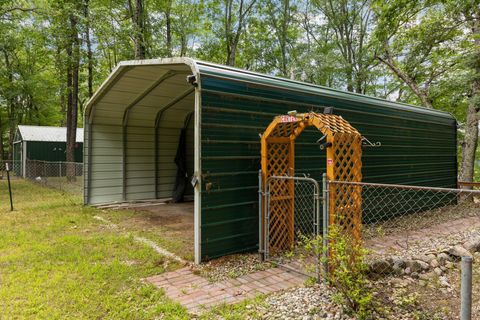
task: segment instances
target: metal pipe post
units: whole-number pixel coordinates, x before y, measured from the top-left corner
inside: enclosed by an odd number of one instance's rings
[[[262,201],[263,196],[262,179],[262,172],[263,171],[259,170],[258,179],[258,201],[259,199],[258,206],[259,210],[258,211],[259,219],[258,224],[259,222],[259,232],[258,236],[259,238],[258,243],[259,257],[262,262],[264,260],[263,243],[263,234],[262,230],[263,226],[262,215],[263,206]]]
[[[317,246],[319,245],[318,240],[319,235],[320,237],[320,207],[322,198],[320,195],[320,190],[318,184],[314,184],[314,188],[315,192],[314,191],[315,203],[315,245]],[[316,264],[315,269],[317,277],[317,282],[320,282],[321,277],[320,274],[320,253],[319,248],[316,248],[317,252],[316,253]]]
[[[461,320],[471,320],[472,298],[472,257],[464,256],[461,262]]]
[[[326,173],[323,173],[322,178],[322,182],[323,204],[323,211],[322,232],[323,244],[322,253],[323,257],[324,279],[328,272],[328,264],[327,260],[328,256],[328,189],[329,187],[327,181],[327,177]]]

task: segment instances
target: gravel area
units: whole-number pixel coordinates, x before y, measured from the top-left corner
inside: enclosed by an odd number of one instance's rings
[[[336,291],[322,284],[317,284],[313,286],[296,288],[270,295],[261,306],[257,306],[256,310],[262,319],[299,319],[306,320],[325,319],[352,320],[357,318],[348,315],[344,312],[342,306],[335,302],[334,295]],[[445,314],[430,310],[422,305],[421,300],[416,292],[412,292],[412,288],[421,286],[418,281],[411,279],[400,281],[391,278],[380,281],[371,283],[374,299],[376,306],[371,319],[401,320],[422,319],[450,319],[444,317]]]
[[[364,225],[362,232],[364,239],[377,238],[375,237],[397,234],[398,232],[413,231],[424,229],[436,224],[439,224],[467,217],[480,217],[480,203],[476,202],[462,202],[458,204],[445,206],[426,211],[407,214],[386,220]]]
[[[445,237],[429,237],[426,235],[423,239],[410,243],[407,248],[397,250],[391,249],[388,252],[388,256],[394,256],[409,259],[413,257],[422,255],[435,254],[446,251],[451,247],[465,242],[471,239],[480,238],[480,230],[476,227],[472,227],[472,229],[456,233],[450,234]],[[371,257],[374,257],[378,255],[376,252],[371,252]]]
[[[258,254],[254,253],[249,254],[240,254],[232,255],[220,258],[198,265],[193,266],[193,272],[196,274],[206,278],[211,282],[219,282],[227,279],[239,277],[248,274],[267,269],[272,267],[272,263],[268,262],[260,261]]]
[[[291,289],[283,292],[277,293],[267,297],[263,306],[259,308],[259,312],[264,319],[300,319],[304,320],[325,319],[340,319],[345,320],[354,318],[348,316],[343,313],[342,309],[339,305],[332,301],[331,297],[333,293],[332,289],[322,284],[318,284],[310,287],[303,287]]]

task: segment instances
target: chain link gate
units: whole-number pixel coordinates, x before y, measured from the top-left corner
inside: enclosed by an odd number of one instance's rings
[[[322,204],[322,198],[320,187],[317,181],[308,177],[272,176],[267,179],[263,189],[261,185],[261,173],[259,178],[260,188],[260,220],[262,207],[265,213],[263,217],[264,221],[260,224],[266,230],[259,230],[263,238],[260,246],[263,250],[263,256],[265,260],[274,262],[285,268],[319,279],[320,275],[319,269],[321,248],[317,247],[322,245],[320,236],[325,232],[325,213],[321,218]]]

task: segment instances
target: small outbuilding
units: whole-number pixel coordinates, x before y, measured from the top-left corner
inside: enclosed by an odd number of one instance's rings
[[[187,58],[174,58],[123,62],[118,65],[87,104],[85,112],[84,187],[84,204],[98,204],[150,200],[164,201],[193,200],[193,211],[189,213],[194,221],[194,249],[196,262],[233,253],[258,250],[258,175],[260,167],[260,135],[275,116],[291,111],[323,113],[326,107],[333,107],[333,113],[340,115],[372,142],[381,142],[381,147],[364,148],[362,157],[364,181],[370,182],[447,187],[457,187],[457,163],[456,120],[448,113],[394,102]],[[297,141],[295,155],[296,173],[305,173],[319,180],[326,169],[325,152],[318,147],[319,131],[308,128]]]
[[[26,177],[27,171],[27,161],[34,161],[59,162],[66,162],[66,127],[43,126],[23,125],[18,125],[13,144],[13,155],[14,169],[19,176]],[[76,135],[75,158],[75,162],[83,162],[83,128],[78,128]]]

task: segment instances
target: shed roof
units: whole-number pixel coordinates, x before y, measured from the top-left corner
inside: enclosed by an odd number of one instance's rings
[[[170,58],[143,60],[138,60],[124,61],[119,63],[109,76],[86,104],[86,110],[85,114],[89,115],[92,106],[102,102],[104,97],[121,78],[130,76],[124,74],[133,69],[141,69],[143,74],[157,74],[165,68],[173,70],[179,70],[186,66],[190,68],[193,74],[200,77],[196,79],[201,83],[201,78],[202,74],[218,78],[228,79],[280,89],[291,91],[300,92],[311,95],[320,95],[335,99],[353,101],[369,105],[373,105],[430,115],[433,115],[453,119],[452,115],[446,112],[426,108],[387,100],[379,98],[331,88],[294,80],[269,75],[231,67],[189,58],[184,57],[180,58]],[[125,91],[121,92],[123,101],[133,100],[137,97],[138,93],[131,90],[131,97],[127,97]],[[146,98],[150,95],[155,95],[155,92],[149,92],[142,98]],[[153,83],[157,80],[155,78],[149,81]]]
[[[18,130],[23,141],[32,141],[55,142],[66,142],[67,127],[42,126],[24,125],[19,125]],[[78,143],[83,143],[83,128],[77,128],[76,141]]]

